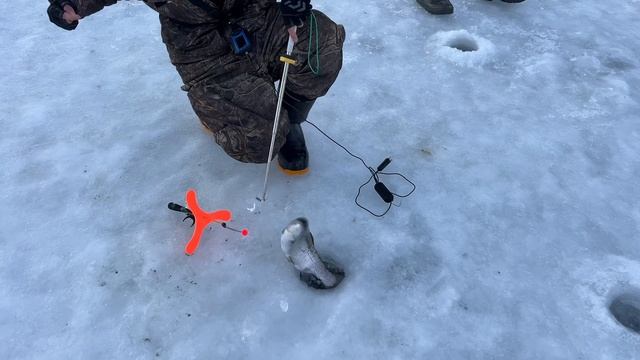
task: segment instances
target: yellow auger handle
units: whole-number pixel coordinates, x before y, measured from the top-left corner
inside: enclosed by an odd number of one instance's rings
[[[296,66],[298,61],[293,58],[285,55],[281,55],[283,56],[280,56],[280,61],[284,63],[285,63]]]

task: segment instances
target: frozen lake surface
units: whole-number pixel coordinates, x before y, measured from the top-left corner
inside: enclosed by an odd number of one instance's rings
[[[456,14],[446,17],[429,16],[415,1],[314,1],[314,6],[346,26],[344,70],[328,95],[318,101],[309,119],[375,166],[388,156],[394,160],[387,170],[402,172],[415,182],[418,190],[382,219],[376,219],[352,203],[358,187],[369,177],[365,168],[309,126],[304,126],[311,155],[311,175],[290,179],[273,170],[268,202],[255,205],[262,188],[264,165],[239,164],[225,155],[198,123],[161,41],[157,15],[140,2],[123,2],[83,20],[76,31],[64,32],[48,22],[45,1],[0,1],[0,334],[2,359],[611,359],[640,359],[640,335],[621,325],[633,326],[640,302],[640,1],[528,1],[517,5],[477,0],[456,0]],[[344,265],[348,276],[336,290],[321,293],[305,287],[280,250],[280,229],[297,216],[308,216],[318,250]],[[192,230],[165,206],[170,201],[183,203],[188,188],[198,189],[200,204],[206,210],[225,208],[234,212],[233,226],[252,231],[247,239],[216,226],[206,231],[197,253],[189,258],[182,252]],[[385,207],[369,187],[361,200],[377,210]],[[404,185],[390,181],[387,185],[402,193]]]

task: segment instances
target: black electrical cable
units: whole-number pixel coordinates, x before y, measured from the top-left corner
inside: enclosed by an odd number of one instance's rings
[[[408,193],[404,195],[400,195],[395,193],[392,193],[393,195],[398,197],[405,198],[411,195],[416,189],[416,185],[403,175],[400,173],[393,173],[381,172],[377,172],[380,174],[390,176],[399,176],[401,177],[412,186],[412,190]]]
[[[359,187],[354,201],[357,206],[376,217],[382,217],[386,215],[394,204],[393,201],[393,196],[405,198],[411,195],[416,190],[416,185],[405,176],[399,173],[387,173],[382,171],[391,161],[391,159],[387,158],[375,169],[367,164],[362,158],[354,154],[322,130],[316,125],[310,121],[305,121],[312,126],[328,139],[341,148],[351,156],[361,161],[363,165],[367,168],[371,175],[368,180]],[[369,184],[373,178],[376,184],[375,189],[385,202],[390,204],[382,214],[376,214],[369,209],[361,205],[358,201],[362,188]],[[395,176],[399,176],[401,177],[412,186],[412,190],[408,193],[404,195],[400,195],[389,191],[379,179],[379,175]],[[378,186],[384,188],[379,190]],[[384,196],[388,196],[388,199]]]
[[[322,134],[326,137],[331,141],[340,147],[353,157],[361,161],[364,165],[372,174],[372,176],[374,172],[373,169],[369,166],[367,164],[362,158],[352,153],[345,147],[332,138],[311,121],[307,120],[306,122],[315,128]]]
[[[389,205],[387,209],[381,214],[376,214],[367,208],[361,205],[358,201],[358,199],[361,193],[362,188],[369,184],[374,177],[373,174],[368,180],[366,183],[362,184],[359,188],[356,196],[354,200],[355,204],[362,209],[366,211],[372,215],[376,217],[382,217],[386,215],[391,208],[392,204],[393,203],[389,203]]]

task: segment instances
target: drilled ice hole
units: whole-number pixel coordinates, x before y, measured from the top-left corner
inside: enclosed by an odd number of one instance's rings
[[[474,38],[467,34],[459,34],[447,41],[446,46],[459,50],[463,52],[471,52],[479,50],[479,47],[477,42]]]
[[[625,293],[614,298],[609,306],[609,310],[615,319],[623,326],[636,333],[640,334],[640,293]]]

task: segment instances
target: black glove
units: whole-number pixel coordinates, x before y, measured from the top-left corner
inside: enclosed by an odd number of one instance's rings
[[[69,23],[63,18],[64,10],[64,6],[69,4],[77,13],[77,8],[73,2],[69,0],[49,0],[50,5],[47,11],[50,21],[56,25],[66,30],[74,30],[78,25],[79,21],[74,21],[73,23]]]
[[[311,11],[312,7],[310,0],[282,0],[280,3],[280,10],[283,17],[284,22],[287,28],[294,26],[303,26],[304,21]]]

